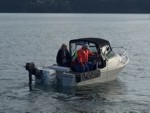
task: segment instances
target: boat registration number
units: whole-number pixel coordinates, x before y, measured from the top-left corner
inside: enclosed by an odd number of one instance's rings
[[[96,71],[92,71],[83,73],[80,74],[81,81],[83,81],[96,78],[99,77],[100,77],[101,73],[100,70],[94,70]]]

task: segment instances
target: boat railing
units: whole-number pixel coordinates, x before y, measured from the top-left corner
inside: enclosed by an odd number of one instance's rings
[[[125,63],[129,60],[128,55],[127,49],[123,47],[112,47],[113,50],[115,54],[117,54],[121,56],[121,62],[124,63]]]
[[[118,54],[126,54],[127,52],[126,48],[122,47],[112,47],[113,51]]]

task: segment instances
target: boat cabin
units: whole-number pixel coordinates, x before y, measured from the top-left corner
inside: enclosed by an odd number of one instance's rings
[[[106,66],[106,60],[115,55],[115,53],[113,52],[111,47],[109,41],[99,38],[94,38],[90,37],[88,38],[82,38],[70,40],[69,45],[69,50],[72,57],[74,56],[75,52],[83,46],[83,45],[88,44],[88,45],[90,49],[93,53],[97,54],[97,55],[91,56],[89,58],[89,62],[93,62],[94,60],[99,61],[101,62],[101,66],[98,68],[102,68]],[[97,56],[98,55],[102,57],[100,57],[98,58]]]

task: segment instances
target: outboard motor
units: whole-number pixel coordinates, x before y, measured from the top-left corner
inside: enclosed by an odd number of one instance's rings
[[[25,69],[29,72],[29,89],[31,92],[32,88],[32,75],[36,75],[34,76],[38,79],[42,78],[41,77],[41,73],[43,73],[39,70],[37,68],[34,63],[35,62],[29,62],[31,63],[26,63]]]

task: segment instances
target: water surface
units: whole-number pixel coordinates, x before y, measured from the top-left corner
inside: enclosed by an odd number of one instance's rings
[[[0,112],[3,113],[149,113],[150,105],[150,76],[149,67],[150,63],[149,59],[150,53],[149,49],[150,45],[149,36],[150,38],[150,19],[148,14],[0,14],[0,70],[1,74],[0,79]],[[130,61],[126,68],[118,76],[117,80],[104,84],[100,84],[95,86],[78,88],[55,88],[51,86],[47,87],[34,86],[34,90],[29,93],[28,84],[28,73],[23,67],[26,62],[34,62],[38,66],[46,66],[55,63],[55,57],[59,48],[62,43],[68,44],[68,40],[81,37],[98,37],[106,39],[110,41],[112,46],[123,46],[128,50]]]

